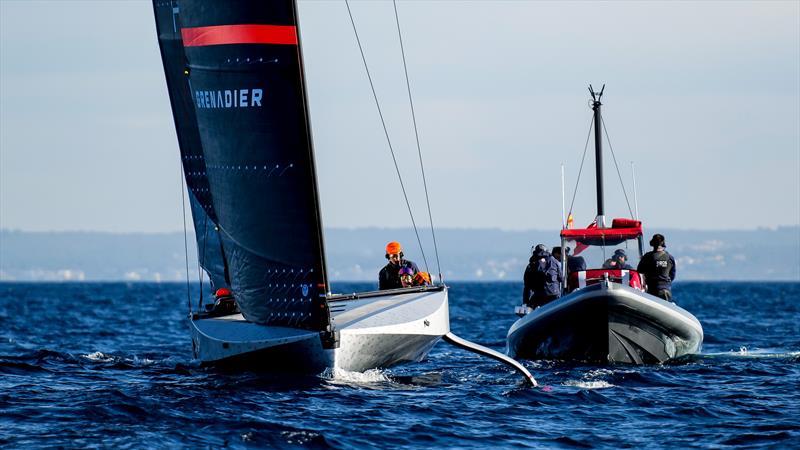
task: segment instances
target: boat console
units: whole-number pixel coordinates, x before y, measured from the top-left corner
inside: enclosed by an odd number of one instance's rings
[[[589,269],[591,270],[578,271],[569,273],[567,279],[567,292],[571,292],[578,289],[598,283],[604,280],[608,280],[612,282],[622,284],[639,290],[644,292],[644,285],[642,281],[642,277],[636,270],[620,269]]]

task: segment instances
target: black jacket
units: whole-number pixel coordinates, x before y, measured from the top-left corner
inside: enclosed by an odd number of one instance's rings
[[[570,273],[580,271],[585,271],[587,268],[586,263],[584,258],[580,256],[567,256],[567,268]]]
[[[396,265],[390,262],[384,267],[383,267],[379,273],[379,290],[400,288],[403,287],[400,280],[399,271],[401,267],[407,267],[412,269],[415,274],[419,271],[417,265],[413,262],[409,260],[402,260],[400,265]]]
[[[665,251],[651,251],[644,254],[637,267],[637,271],[645,277],[648,293],[656,295],[659,290],[671,290],[671,282],[675,279],[676,271],[676,266],[674,258],[670,254]]]
[[[536,252],[530,259],[524,274],[523,303],[532,306],[541,306],[553,299],[560,297],[561,293],[561,284],[563,280],[563,272],[560,263],[548,252]]]

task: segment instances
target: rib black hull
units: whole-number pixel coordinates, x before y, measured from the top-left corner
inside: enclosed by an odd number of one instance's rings
[[[510,328],[507,339],[507,353],[513,358],[571,360],[598,363],[615,363],[646,364],[661,363],[700,351],[703,339],[702,326],[693,315],[672,303],[620,284],[603,282],[579,290],[537,309],[520,319]]]

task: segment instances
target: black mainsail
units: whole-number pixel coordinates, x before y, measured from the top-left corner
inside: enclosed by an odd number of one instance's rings
[[[327,291],[321,221],[300,48],[298,37],[296,8],[293,1],[231,1],[189,0],[167,2],[154,0],[160,41],[181,150],[194,166],[186,172],[187,183],[202,209],[218,230],[232,290],[245,319],[253,322],[320,330],[326,329],[330,322],[325,296]],[[206,189],[206,182],[208,196],[199,197],[193,189]],[[170,19],[179,35],[171,36],[167,27],[172,25]],[[207,232],[196,225],[196,235]]]
[[[203,154],[191,95],[185,73],[185,60],[180,32],[178,8],[172,1],[155,1],[154,6],[159,42],[178,139],[183,169],[193,220],[197,244],[199,264],[208,273],[213,287],[217,288],[230,285],[226,279],[224,261],[217,225],[217,218],[213,208],[208,180],[206,176],[206,166]]]

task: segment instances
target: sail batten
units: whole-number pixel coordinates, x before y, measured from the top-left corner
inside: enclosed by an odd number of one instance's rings
[[[253,322],[322,330],[330,324],[325,295],[327,286],[316,180],[302,69],[302,58],[297,35],[296,10],[291,0],[263,2],[237,1],[182,0],[173,2],[180,14],[178,32],[181,42],[180,64],[184,67],[186,87],[196,127],[203,164],[202,177],[207,181],[211,208],[219,234],[234,296],[245,318]]]

